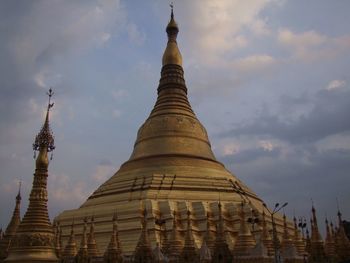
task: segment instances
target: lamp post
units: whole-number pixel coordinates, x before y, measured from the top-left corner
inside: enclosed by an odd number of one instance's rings
[[[275,205],[273,211],[270,211],[265,203],[263,203],[263,205],[269,213],[271,216],[273,235],[273,241],[274,251],[275,263],[279,263],[280,261],[280,257],[278,248],[277,237],[276,225],[274,219],[274,215],[289,204],[286,201],[286,203],[285,202],[281,207],[278,202]]]

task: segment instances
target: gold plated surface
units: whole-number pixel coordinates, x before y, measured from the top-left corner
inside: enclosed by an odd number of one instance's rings
[[[33,146],[34,151],[39,151],[36,161],[36,166],[31,193],[30,194],[28,208],[24,216],[17,229],[16,234],[11,243],[8,256],[5,260],[5,262],[28,263],[41,262],[58,262],[55,249],[55,241],[54,230],[49,218],[47,206],[48,197],[47,196],[47,188],[48,166],[49,162],[47,154],[55,148],[53,136],[49,124],[49,110],[54,105],[50,103],[51,96],[54,94],[50,88],[48,95],[49,95],[49,101],[45,121],[41,130],[35,139]]]
[[[109,243],[111,235],[111,219],[116,210],[118,214],[119,237],[122,251],[126,255],[131,255],[135,250],[141,233],[140,218],[140,205],[144,202],[147,215],[147,225],[150,243],[153,249],[161,240],[161,229],[154,223],[159,216],[165,220],[164,228],[167,232],[166,242],[176,244],[180,251],[184,245],[187,213],[191,213],[191,223],[193,239],[196,248],[200,248],[207,234],[207,219],[208,213],[214,227],[219,221],[218,199],[222,204],[222,227],[227,236],[222,243],[232,249],[240,228],[239,208],[241,203],[245,201],[248,210],[253,209],[262,214],[263,209],[262,200],[219,162],[213,154],[206,130],[197,118],[188,100],[181,55],[177,46],[176,39],[178,28],[172,13],[170,22],[167,27],[168,44],[163,57],[163,65],[157,91],[158,97],[153,109],[145,122],[139,129],[133,151],[130,157],[113,176],[100,186],[79,208],[61,213],[56,219],[60,224],[63,232],[62,236],[63,244],[68,241],[70,229],[73,217],[77,225],[77,237],[80,237],[84,216],[95,216],[95,238],[100,250],[105,251]],[[216,230],[211,230],[207,243],[209,247],[214,245]],[[276,221],[278,225],[278,231],[282,233],[283,219],[276,214]],[[175,258],[176,250],[173,245],[171,252]],[[269,225],[271,220],[266,220]]]

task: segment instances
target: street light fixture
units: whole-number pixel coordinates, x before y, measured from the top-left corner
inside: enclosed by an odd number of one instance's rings
[[[274,219],[274,215],[282,209],[288,205],[288,203],[287,202],[280,206],[279,203],[276,203],[272,212],[270,211],[265,203],[263,203],[263,205],[269,213],[271,216],[272,225],[273,231],[273,241],[274,251],[275,263],[279,263],[280,261],[280,257],[278,248],[277,237],[276,225]]]

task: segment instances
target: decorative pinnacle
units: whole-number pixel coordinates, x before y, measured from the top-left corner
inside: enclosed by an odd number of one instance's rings
[[[21,201],[21,186],[22,182],[20,180],[19,182],[19,188],[18,193],[16,197],[16,199],[18,202]]]
[[[172,1],[170,5],[171,9],[171,17],[173,20],[174,16],[173,11],[174,6]]]
[[[42,149],[46,149],[48,153],[49,152],[53,151],[55,148],[54,142],[54,138],[50,127],[49,124],[49,113],[50,109],[54,106],[54,103],[51,103],[51,97],[52,97],[54,93],[50,87],[49,92],[45,93],[48,95],[49,99],[48,103],[46,116],[45,121],[40,131],[37,135],[35,139],[35,142],[33,143],[34,157],[35,159],[35,153],[36,151],[40,151]]]

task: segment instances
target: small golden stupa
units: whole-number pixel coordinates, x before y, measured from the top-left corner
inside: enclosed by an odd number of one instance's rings
[[[71,225],[74,219],[75,237],[80,240],[83,233],[85,216],[94,217],[94,237],[101,254],[105,251],[110,241],[113,215],[118,212],[118,238],[124,255],[134,255],[142,230],[147,226],[150,245],[153,249],[159,244],[179,243],[179,249],[185,245],[186,236],[190,234],[196,248],[201,248],[204,239],[208,239],[206,245],[212,250],[214,245],[209,239],[215,239],[216,228],[222,230],[222,238],[232,252],[237,238],[242,236],[241,224],[243,212],[257,211],[262,220],[263,209],[263,201],[249,188],[219,162],[213,154],[206,130],[194,113],[188,100],[181,54],[177,44],[178,26],[171,10],[171,17],[166,29],[168,40],[162,60],[161,76],[158,87],[158,97],[154,107],[149,116],[139,129],[133,151],[130,157],[111,178],[105,182],[77,209],[64,211],[54,220],[59,223],[62,230],[63,248],[70,238]],[[247,242],[240,242],[239,246],[247,245],[249,250],[255,243],[254,238],[255,233],[251,233]],[[283,228],[283,218],[277,213],[275,217],[278,231],[281,235]],[[140,224],[140,210],[141,202],[145,210],[146,218]],[[264,222],[271,227],[271,219],[266,217]],[[249,226],[245,226],[244,232],[250,233]],[[292,224],[288,223],[292,234]],[[240,206],[244,203],[244,209]]]

